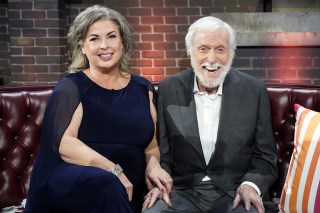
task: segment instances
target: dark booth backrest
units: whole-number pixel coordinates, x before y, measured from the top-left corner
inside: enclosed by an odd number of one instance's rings
[[[28,185],[32,168],[38,149],[43,116],[47,103],[52,91],[53,86],[26,86],[24,87],[12,87],[0,88],[0,208],[13,205],[18,205],[26,196],[29,188]],[[282,187],[284,183],[293,148],[294,134],[295,116],[292,104],[297,103],[313,110],[320,111],[320,86],[312,86],[306,85],[302,86],[290,85],[272,85],[268,85],[272,114],[273,128],[279,155],[279,178],[274,187],[275,196],[280,198]]]

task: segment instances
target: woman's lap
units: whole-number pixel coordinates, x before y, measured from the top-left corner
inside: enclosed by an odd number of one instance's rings
[[[121,212],[132,212],[132,207],[125,189],[118,177],[111,173],[95,167],[75,165],[62,162],[57,167],[49,178],[45,189],[44,198],[47,206],[51,206],[48,208],[54,212],[103,212],[110,212],[114,211]]]

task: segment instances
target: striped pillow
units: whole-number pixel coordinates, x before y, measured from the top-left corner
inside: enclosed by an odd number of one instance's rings
[[[294,105],[296,113],[295,133],[294,144],[294,149],[292,154],[288,172],[281,196],[280,201],[280,211],[285,213],[308,212],[313,213],[320,212],[320,188],[319,184],[320,178],[320,163],[319,159],[320,151],[320,113],[305,108],[297,104]]]

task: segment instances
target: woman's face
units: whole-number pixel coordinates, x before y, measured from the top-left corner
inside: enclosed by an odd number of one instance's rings
[[[89,28],[86,36],[83,41],[82,49],[82,53],[86,55],[88,59],[89,63],[91,69],[106,71],[112,71],[117,70],[122,54],[122,50],[123,46],[122,41],[120,34],[118,25],[112,21],[108,20],[98,20],[92,24]]]

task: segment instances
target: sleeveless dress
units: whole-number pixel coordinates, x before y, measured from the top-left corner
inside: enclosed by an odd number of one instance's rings
[[[154,125],[150,110],[149,91],[153,91],[155,101],[155,91],[151,83],[142,77],[132,75],[127,87],[117,90],[109,90],[99,86],[86,76],[83,71],[68,75],[59,81],[52,94],[45,114],[40,149],[31,178],[29,194],[27,200],[26,212],[98,212],[127,213],[139,211],[145,185],[144,174],[146,165],[144,151],[151,141],[154,133]],[[116,164],[120,164],[125,174],[133,185],[133,200],[129,202],[127,193],[119,178],[111,173],[95,167],[70,164],[65,162],[59,158],[58,149],[62,135],[69,124],[74,111],[81,101],[83,108],[83,115],[78,134],[78,138],[87,145]]]

